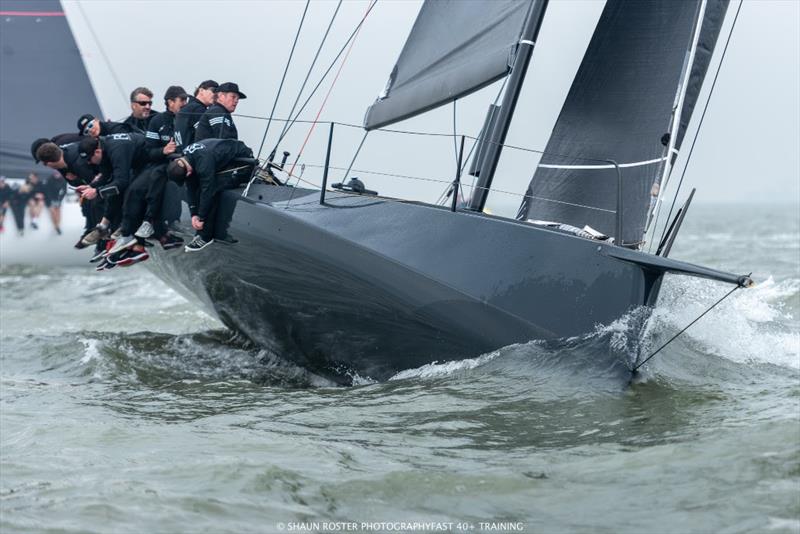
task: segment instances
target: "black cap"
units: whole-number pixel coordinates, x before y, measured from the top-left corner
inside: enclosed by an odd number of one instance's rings
[[[34,141],[31,146],[31,154],[35,162],[39,164],[39,160],[36,155],[37,151],[39,147],[46,143],[51,142],[50,139],[44,138],[39,138]]]
[[[216,90],[216,89],[219,85],[216,81],[212,80],[208,80],[201,82],[198,87],[198,89],[212,89]]]
[[[179,98],[183,99],[188,98],[188,94],[185,91],[181,86],[169,86],[164,95],[164,101]]]
[[[91,122],[95,117],[90,114],[84,114],[79,118],[77,123],[78,129],[78,134],[83,134],[84,130],[90,121]]]
[[[240,99],[247,99],[246,95],[239,90],[238,84],[231,82],[226,82],[219,85],[215,91],[217,93],[224,92],[228,92],[237,93]]]
[[[99,140],[93,137],[89,136],[83,139],[79,144],[79,156],[84,159],[90,159],[99,145]]]

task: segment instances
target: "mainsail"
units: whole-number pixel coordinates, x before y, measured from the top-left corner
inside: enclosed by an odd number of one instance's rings
[[[471,93],[507,75],[513,63],[513,58],[531,2],[522,2],[518,0],[494,0],[490,2],[480,2],[460,0],[427,0],[423,5],[382,95],[367,111],[363,126],[369,131],[416,115]]]
[[[617,164],[621,173],[622,236],[615,236],[618,243],[639,243],[644,235],[654,195],[661,184],[670,148],[678,149],[690,118],[727,8],[728,0],[609,0],[606,5],[518,214],[518,218],[556,221],[579,227],[587,225],[608,235],[615,235],[618,189]],[[675,112],[680,114],[677,136],[672,131]],[[699,21],[701,34],[695,35]]]
[[[0,47],[2,51],[0,62],[0,156],[0,175],[23,179],[35,166],[30,153],[31,142],[37,138],[53,136],[62,133],[75,131],[77,118],[84,113],[92,113],[100,117],[100,109],[78,49],[59,0],[1,0],[0,5]]]

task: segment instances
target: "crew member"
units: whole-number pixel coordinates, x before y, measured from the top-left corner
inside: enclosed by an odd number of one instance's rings
[[[79,134],[83,136],[91,136],[96,138],[102,136],[106,136],[119,133],[133,133],[137,130],[128,123],[108,121],[102,121],[90,114],[84,114],[78,120],[77,126]]]
[[[166,227],[160,220],[164,189],[167,179],[164,165],[149,168],[138,176],[128,189],[123,208],[122,221],[120,228],[121,236],[110,250],[108,254],[115,254],[134,245],[136,238],[145,239],[150,237],[155,233],[160,240],[166,233]],[[181,86],[170,86],[164,94],[166,111],[160,114],[152,120],[146,135],[146,141],[150,161],[156,161],[174,153],[176,147],[174,139],[174,121],[175,115],[185,103],[188,96]]]
[[[231,115],[235,110],[240,99],[245,99],[246,95],[240,91],[237,84],[232,82],[226,82],[218,86],[216,93],[216,103],[210,106],[202,116],[196,128],[195,140],[198,141],[211,138],[220,139],[238,139],[238,132]]]
[[[130,204],[130,213],[139,213],[141,225],[136,232],[136,236],[144,239],[149,237],[155,233],[159,239],[166,233],[166,227],[160,220],[161,210],[164,194],[164,190],[167,181],[165,172],[154,172],[143,175],[132,184],[125,201],[126,205]],[[181,86],[170,86],[166,91],[164,97],[166,111],[156,116],[150,123],[146,136],[146,143],[148,148],[150,161],[161,161],[176,151],[175,132],[174,122],[176,115],[186,103],[188,96]],[[144,220],[141,220],[141,205],[146,205]],[[131,236],[123,231],[123,236]]]
[[[178,152],[183,147],[191,145],[195,140],[195,131],[200,119],[210,105],[211,106],[215,100],[215,91],[220,85],[213,80],[205,80],[195,89],[194,96],[189,96],[187,102],[176,115],[174,123],[175,127],[175,140]]]
[[[83,198],[93,199],[99,196],[105,200],[106,205],[102,219],[95,229],[84,237],[83,243],[87,245],[94,244],[109,235],[109,228],[120,223],[125,192],[134,178],[149,161],[144,134],[116,134],[111,136],[98,138],[86,137],[79,145],[81,156],[98,169],[101,178],[88,186],[82,186],[77,189]]]
[[[70,143],[60,146],[45,139],[43,143],[39,144],[34,157],[37,162],[41,162],[49,168],[60,172],[70,185],[75,188],[92,184],[94,180],[99,179],[91,165],[85,159],[80,157],[79,143]],[[74,246],[79,249],[89,246],[83,243],[83,238],[94,229],[101,219],[104,209],[104,204],[101,198],[88,199],[82,197],[80,201],[82,213],[85,219],[84,231]],[[39,143],[41,139],[34,142],[34,147]]]
[[[192,225],[196,232],[196,237],[184,248],[188,252],[199,251],[214,241],[216,216],[221,192],[230,185],[223,180],[217,177],[216,173],[228,167],[237,158],[253,158],[252,150],[243,143],[237,140],[209,139],[192,144],[183,151],[183,156],[172,161],[167,168],[167,176],[179,183],[186,182]]]
[[[147,87],[138,87],[131,92],[130,97],[132,114],[122,121],[135,128],[139,133],[143,133],[147,131],[150,121],[157,113],[152,110],[153,100],[153,93]]]

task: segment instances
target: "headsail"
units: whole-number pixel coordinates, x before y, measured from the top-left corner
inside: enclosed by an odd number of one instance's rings
[[[479,2],[459,0],[426,0],[419,14],[382,95],[367,111],[363,127],[368,130],[387,125],[414,116],[477,90],[508,74],[530,3],[517,0],[494,0],[490,2]]]
[[[602,160],[612,160],[619,164],[622,178],[623,229],[616,242],[637,243],[643,238],[652,201],[652,193],[657,193],[667,160],[668,147],[672,144],[678,147],[695,104],[728,0],[608,0],[539,165],[533,177],[517,218],[552,220],[580,227],[587,225],[608,235],[616,235],[617,172],[614,166]],[[708,52],[695,55],[683,108],[677,109],[694,43],[699,41]],[[674,112],[682,113],[678,137],[670,144]],[[701,19],[706,34],[695,40],[697,23]],[[702,18],[706,11],[714,12],[714,17]]]
[[[59,0],[3,0],[0,6],[0,45],[2,51],[0,89],[0,174],[10,177],[23,178],[36,167],[30,153],[31,142],[37,138],[53,136],[62,133],[75,131],[77,118],[84,113],[100,114],[100,109],[78,49]]]

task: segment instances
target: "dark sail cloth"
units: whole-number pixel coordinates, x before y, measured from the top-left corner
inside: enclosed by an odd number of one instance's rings
[[[211,138],[218,139],[238,139],[238,132],[234,123],[231,115],[222,105],[215,103],[208,108],[201,118],[196,128],[195,140],[198,141]]]
[[[178,152],[183,147],[191,145],[195,140],[195,132],[201,118],[208,108],[194,96],[189,96],[187,102],[181,109],[176,116],[174,122],[174,136]]]
[[[197,142],[185,149],[184,155],[192,167],[192,174],[186,178],[186,185],[188,196],[190,212],[192,216],[198,216],[204,224],[203,230],[198,233],[205,241],[209,241],[215,237],[215,225],[220,193],[229,186],[227,180],[217,178],[216,173],[226,168],[237,158],[253,158],[252,150],[240,141],[231,139],[210,139],[201,142]]]

